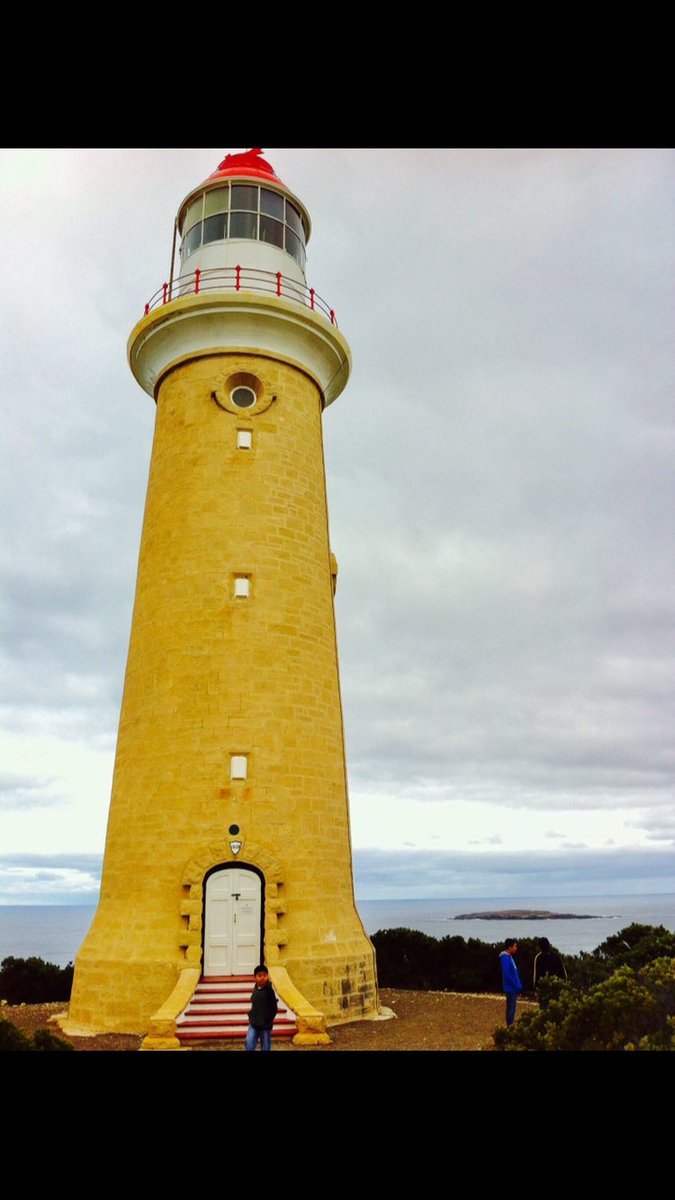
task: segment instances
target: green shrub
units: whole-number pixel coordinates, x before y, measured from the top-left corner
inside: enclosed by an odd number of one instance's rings
[[[675,957],[675,933],[669,931],[662,925],[657,927],[637,923],[633,923],[603,941],[591,954],[581,952],[578,956],[565,958],[569,979],[579,987],[586,990],[610,977],[618,967],[627,965],[637,970],[658,958],[665,957]]]
[[[648,963],[637,970],[627,965],[618,966],[609,977],[585,992],[580,991],[572,982],[546,978],[543,989],[543,1002],[540,1011],[524,1011],[513,1027],[496,1030],[494,1038],[497,1049],[504,1050],[569,1051],[675,1050],[675,959],[663,957]]]
[[[439,939],[415,930],[400,928],[375,932],[371,940],[376,948],[379,986],[424,990],[447,990],[459,992],[502,992],[502,981],[499,956],[504,943],[487,943],[475,938],[464,939],[460,936],[449,936]],[[534,958],[539,949],[537,940],[530,938],[518,942],[519,947],[516,962],[525,989],[531,988]]]
[[[10,957],[3,959],[0,969],[0,998],[5,1000],[10,1004],[34,1004],[68,1000],[71,993],[74,967],[71,962],[63,969],[52,963],[45,963],[41,958],[31,957],[26,959]]]
[[[4,1018],[0,1018],[0,1052],[11,1051],[27,1051],[32,1049],[31,1039],[21,1030]]]
[[[437,987],[439,940],[419,931],[405,928],[377,931],[371,939],[376,949],[379,985],[385,987],[395,987],[434,991]]]
[[[606,939],[593,953],[599,959],[610,962],[613,968],[626,964],[637,970],[658,958],[667,957],[675,957],[675,933],[669,931],[662,925],[658,927],[634,923]]]
[[[46,1028],[42,1028],[35,1031],[33,1038],[33,1050],[42,1052],[49,1051],[74,1051],[74,1045],[56,1035],[50,1030]]]
[[[500,992],[502,987],[499,957],[504,943],[485,943],[478,939],[449,936],[439,939],[415,930],[397,928],[376,932],[372,937],[377,956],[379,982],[381,986],[423,990],[448,990],[460,992]],[[611,977],[619,966],[627,965],[638,970],[657,958],[675,957],[675,935],[662,926],[656,927],[634,923],[607,939],[591,953],[582,952],[577,956],[561,955],[569,981],[582,991],[587,991]],[[532,989],[534,959],[539,950],[538,938],[518,938],[518,950],[515,960],[526,993]]]
[[[32,1037],[21,1030],[4,1018],[0,1018],[0,1052],[7,1051],[74,1051],[74,1047],[70,1043],[55,1035],[46,1028],[38,1029]]]

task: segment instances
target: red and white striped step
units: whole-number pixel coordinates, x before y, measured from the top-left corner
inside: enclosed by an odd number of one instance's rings
[[[245,1039],[248,1028],[248,1014],[255,980],[253,976],[236,976],[214,977],[201,978],[188,1006],[177,1019],[176,1035],[180,1041],[212,1039]],[[273,1039],[292,1037],[297,1031],[295,1014],[279,999],[279,1005],[272,1032]]]

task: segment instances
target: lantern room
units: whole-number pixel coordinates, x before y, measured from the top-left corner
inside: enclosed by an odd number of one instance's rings
[[[228,155],[208,179],[190,192],[180,206],[176,224],[176,233],[179,240],[179,275],[183,277],[198,270],[202,273],[236,266],[244,262],[249,269],[273,272],[305,285],[306,247],[312,225],[307,210],[278,177],[258,148],[245,153]]]

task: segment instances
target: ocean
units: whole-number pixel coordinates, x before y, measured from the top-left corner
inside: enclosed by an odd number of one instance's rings
[[[546,936],[559,951],[570,954],[593,950],[608,937],[634,922],[652,925],[662,925],[675,933],[675,894],[653,894],[649,895],[579,896],[554,897],[550,896],[422,900],[361,900],[358,905],[367,932],[402,927],[420,930],[437,938],[459,935],[466,939],[475,938],[491,943],[503,941],[506,937],[535,938]],[[562,913],[583,914],[587,919],[542,920],[455,920],[460,913],[524,909]]]
[[[402,927],[416,929],[439,938],[446,936],[474,937],[486,942],[498,942],[509,936],[525,938],[546,935],[558,950],[571,954],[594,949],[609,936],[633,922],[663,926],[675,932],[675,894],[654,894],[640,896],[546,897],[378,900],[360,900],[358,906],[367,932]],[[6,957],[38,957],[61,966],[73,961],[94,915],[95,906],[0,906],[0,962]],[[489,910],[521,908],[590,915],[591,919],[523,921],[454,920],[459,913]]]

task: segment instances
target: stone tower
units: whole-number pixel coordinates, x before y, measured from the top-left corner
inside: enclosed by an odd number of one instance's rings
[[[151,1044],[173,1044],[174,1021],[201,975],[246,974],[264,958],[278,992],[299,1014],[306,1035],[320,1034],[326,1023],[377,1013],[374,953],[355,908],[344,746],[333,601],[338,566],[330,551],[322,441],[322,410],[342,392],[350,372],[350,351],[332,312],[305,282],[305,250],[311,226],[307,211],[257,151],[230,156],[181,203],[175,227],[180,238],[180,267],[150,303],[128,340],[129,363],[138,383],[156,402],[156,421],[113,783],[99,908],[76,962],[70,1022],[100,1029],[147,1033]]]

